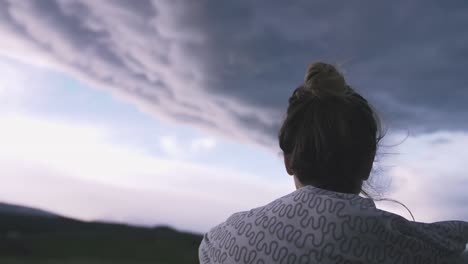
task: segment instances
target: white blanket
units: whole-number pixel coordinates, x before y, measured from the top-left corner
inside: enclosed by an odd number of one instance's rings
[[[463,263],[462,254],[468,241],[468,223],[461,221],[438,222],[429,224],[409,221],[400,216],[377,209],[373,201],[356,195],[332,192],[307,185],[262,207],[234,214],[223,223],[215,227],[206,234],[199,248],[199,259],[201,264],[216,263],[264,263],[319,263],[323,264],[334,263],[399,263],[416,264],[445,263],[450,264]]]

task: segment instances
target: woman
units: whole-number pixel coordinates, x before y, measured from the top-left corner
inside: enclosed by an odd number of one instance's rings
[[[262,207],[235,214],[206,234],[199,248],[199,258],[201,263],[396,263],[464,263],[462,254],[468,241],[468,222],[451,221],[428,224],[409,221],[398,215],[377,209],[372,199],[360,197],[359,193],[367,194],[361,186],[369,177],[379,141],[381,139],[379,121],[375,113],[367,101],[346,84],[344,77],[330,64],[318,62],[309,66],[303,84],[295,90],[290,98],[286,117],[279,133],[279,144],[284,154],[284,163],[288,174],[293,176],[297,190]]]

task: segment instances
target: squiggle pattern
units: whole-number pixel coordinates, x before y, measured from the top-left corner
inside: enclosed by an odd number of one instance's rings
[[[468,240],[468,222],[451,221],[428,224],[408,221],[400,216],[377,209],[373,201],[353,194],[338,193],[317,188],[309,185],[276,200],[265,206],[234,214],[223,223],[215,227],[205,235],[199,249],[199,259],[201,264],[230,263],[262,264],[271,263],[289,264],[296,263],[350,264],[379,263],[418,264],[445,263],[449,264],[462,263],[461,255]]]

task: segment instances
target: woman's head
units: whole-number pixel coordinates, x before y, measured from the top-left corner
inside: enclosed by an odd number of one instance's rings
[[[361,193],[362,182],[368,179],[381,135],[379,119],[368,102],[348,85],[343,76],[333,65],[319,62],[310,65],[305,76],[304,83],[295,90],[289,99],[289,104],[286,117],[279,132],[279,144],[285,156],[285,164],[289,174],[294,175],[302,185],[310,185],[339,192],[354,193]]]

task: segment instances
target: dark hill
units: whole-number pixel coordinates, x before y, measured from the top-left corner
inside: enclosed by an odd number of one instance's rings
[[[0,214],[10,214],[25,215],[32,216],[51,217],[58,217],[58,215],[42,210],[24,206],[14,205],[0,202]]]
[[[85,222],[63,217],[40,210],[33,209],[32,214],[10,210],[4,210],[0,208],[0,263],[12,264],[33,263],[123,263],[198,263],[197,252],[202,236],[197,234],[185,233],[166,227],[147,228],[99,222]],[[15,208],[10,205],[9,209]]]

